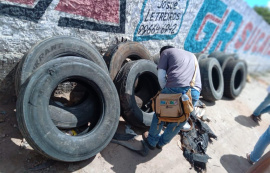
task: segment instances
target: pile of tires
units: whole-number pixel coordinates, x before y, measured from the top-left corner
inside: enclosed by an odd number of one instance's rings
[[[239,96],[246,84],[246,79],[248,71],[246,61],[238,59],[236,55],[232,54],[226,54],[222,52],[214,52],[209,55],[205,54],[195,54],[198,60],[200,68],[202,84],[202,89],[201,94],[204,100],[213,101],[220,100],[223,96],[231,99],[235,99],[238,95]]]
[[[93,46],[77,38],[66,36],[57,36],[42,41],[33,46],[24,56],[21,60],[16,71],[15,82],[15,88],[17,96],[16,113],[19,128],[23,136],[34,149],[46,157],[56,160],[70,162],[85,160],[95,155],[107,146],[113,137],[118,126],[120,115],[130,124],[142,128],[150,126],[153,114],[149,101],[160,89],[157,76],[157,67],[147,49],[141,44],[134,42],[121,42],[110,47],[103,57],[100,54]]]

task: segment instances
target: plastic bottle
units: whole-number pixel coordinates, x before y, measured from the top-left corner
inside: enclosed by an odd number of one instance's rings
[[[182,92],[182,101],[188,101],[189,99],[189,98],[185,92]]]

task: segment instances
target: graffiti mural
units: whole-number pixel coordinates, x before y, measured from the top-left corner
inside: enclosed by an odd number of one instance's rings
[[[240,26],[242,21],[242,16],[234,10],[229,11],[226,4],[219,0],[215,1],[209,0],[205,0],[199,12],[198,13],[196,18],[192,25],[190,30],[187,36],[184,46],[185,49],[195,53],[204,52],[211,45],[209,52],[210,53],[217,50],[224,51],[227,45],[233,38]],[[226,18],[226,20],[223,25],[224,18]],[[214,37],[216,39],[213,41]]]
[[[241,34],[234,45],[235,51],[236,52],[240,50],[243,50],[244,53],[249,53],[262,55],[266,56],[270,56],[270,51],[269,53],[270,45],[270,35],[268,35],[263,31],[258,28],[260,27],[254,27],[254,23],[253,25],[252,22],[248,22],[245,26]]]
[[[189,4],[189,0],[176,0],[172,1],[162,0],[145,0],[141,12],[140,21],[136,28],[134,35],[134,41],[160,40],[165,40],[174,38],[178,33],[181,27],[183,20],[185,14]]]
[[[0,3],[0,15],[1,15],[18,18],[24,20],[32,21],[33,22],[37,23],[39,20],[43,15],[48,7],[52,1],[53,0],[40,0],[34,7],[34,8],[23,7],[14,5]],[[33,5],[34,4],[34,0],[27,1],[23,0],[10,0],[10,2],[16,2],[21,4],[25,4],[29,5],[29,4]]]
[[[71,1],[64,0],[60,0],[55,10],[67,13],[85,17],[97,20],[97,22],[92,22],[84,20],[80,20],[66,17],[60,17],[58,24],[58,26],[65,27],[69,27],[85,29],[96,31],[101,31],[119,33],[125,33],[125,20],[126,0],[106,0],[102,1],[96,0],[69,0]],[[33,8],[29,7],[23,7],[16,5],[12,5],[8,4],[0,3],[0,15],[8,16],[30,21],[37,23],[44,14],[49,5],[51,4],[52,0],[39,0]],[[36,0],[9,0],[9,2],[15,2],[20,4],[33,5]],[[99,21],[103,21],[102,25]]]

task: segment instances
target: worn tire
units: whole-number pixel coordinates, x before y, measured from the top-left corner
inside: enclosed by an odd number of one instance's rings
[[[222,70],[218,61],[214,58],[206,58],[208,59],[203,59],[199,62],[201,77],[202,84],[202,88],[201,95],[202,95],[204,100],[210,101],[214,101],[219,100],[222,98],[224,90],[224,82],[223,77]]]
[[[246,83],[247,69],[246,63],[244,61],[240,60],[231,60],[233,61],[229,61],[226,66],[223,73],[224,77],[224,96],[233,99],[240,95],[240,94],[244,87]]]
[[[65,57],[52,60],[41,66],[32,74],[22,86],[21,89],[16,106],[16,114],[19,128],[23,135],[31,146],[42,154],[52,159],[69,162],[79,161],[87,159],[95,155],[107,146],[107,145],[113,137],[119,123],[120,105],[116,89],[108,74],[98,65],[86,59],[75,57]],[[48,107],[50,96],[56,86],[67,78],[74,78],[83,82],[87,86],[94,89],[94,90],[97,95],[96,102],[98,102],[99,113],[95,115],[95,122],[90,122],[90,129],[86,134],[79,136],[69,136],[62,132],[56,127],[51,119]]]
[[[219,57],[225,55],[225,53],[220,51],[215,51],[211,53],[208,55],[211,57]]]
[[[128,62],[123,66],[116,77],[114,81],[120,98],[121,112],[122,117],[129,123],[134,126],[141,128],[145,128],[151,125],[152,118],[154,113],[152,110],[151,105],[145,106],[150,100],[160,89],[157,76],[157,67],[155,63],[151,61],[147,60],[138,60],[136,61]]]
[[[204,59],[208,58],[208,54],[200,53],[196,53],[194,54],[196,57],[198,62],[203,59]]]
[[[226,54],[222,52],[212,52],[214,53],[210,54],[211,56],[217,59],[220,64],[220,65],[222,69],[223,72],[228,62],[235,59],[232,55],[233,54]]]
[[[114,80],[114,79],[121,68],[126,62],[129,62],[126,60],[132,60],[130,61],[142,59],[151,60],[152,62],[152,58],[148,50],[141,44],[137,42],[122,42],[118,44],[116,44],[110,47],[103,57],[106,63],[109,70],[110,75],[112,80]]]
[[[105,62],[99,52],[91,45],[77,38],[69,36],[56,36],[44,40],[38,43],[31,48],[23,57],[20,62],[16,71],[15,80],[15,89],[17,96],[19,93],[20,87],[33,72],[36,69],[43,64],[53,59],[65,56],[76,56],[84,58],[92,61],[99,65],[102,69],[108,72]]]

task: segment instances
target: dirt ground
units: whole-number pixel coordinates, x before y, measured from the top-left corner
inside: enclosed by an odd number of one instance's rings
[[[67,163],[55,161],[49,161],[44,157],[35,151],[28,145],[22,141],[23,138],[19,131],[15,116],[16,106],[15,101],[9,101],[1,100],[0,109],[0,172],[5,173],[16,172],[20,173],[25,172],[74,172],[78,173],[101,172],[145,172],[149,173],[164,172],[170,172],[191,173],[196,172],[185,159],[181,150],[178,145],[180,141],[180,136],[178,135],[167,145],[162,150],[154,149],[147,157],[143,157],[117,144],[110,143],[106,148],[94,157],[84,161],[73,163]],[[262,115],[262,121],[258,127],[249,116],[260,102],[263,100],[267,93],[266,89],[270,82],[270,73],[265,74],[261,74],[251,77],[251,81],[247,83],[240,96],[233,100],[225,98],[214,103],[202,101],[207,105],[206,109],[206,113],[212,122],[207,123],[218,137],[217,141],[213,140],[213,143],[208,146],[207,154],[212,158],[207,164],[207,172],[212,173],[221,172],[238,173],[246,172],[251,165],[250,165],[245,158],[246,153],[251,151],[260,136],[268,127],[270,120],[269,114]],[[139,135],[129,143],[140,146],[141,135]],[[125,122],[121,118],[118,131],[123,132],[125,128]],[[137,134],[141,134],[142,130],[131,127]],[[266,151],[269,151],[269,146]]]

